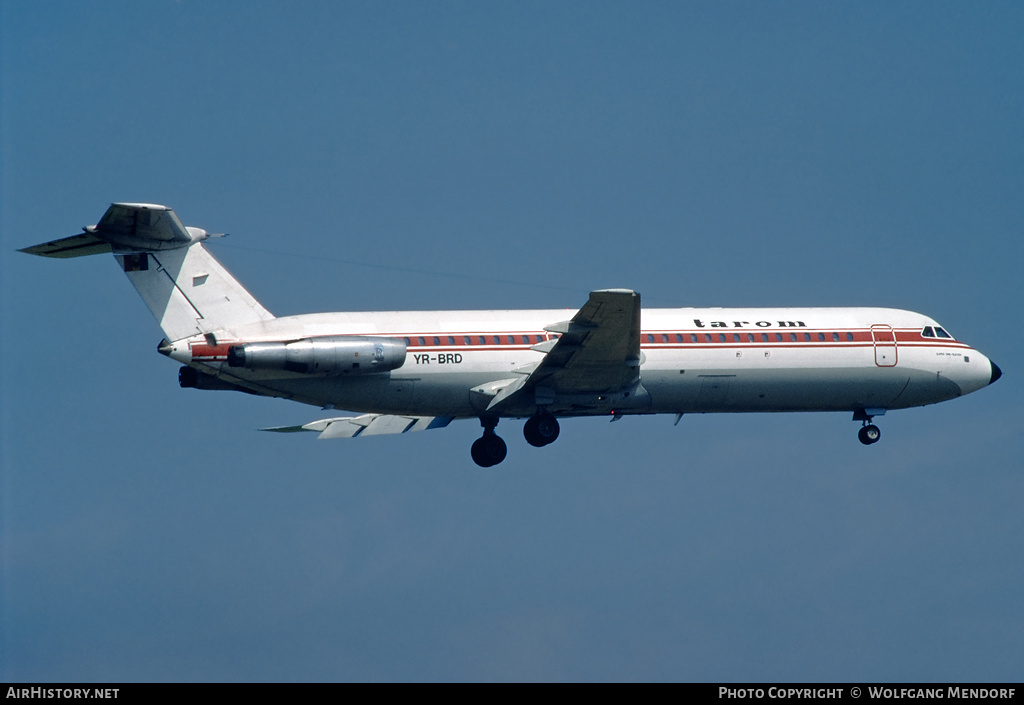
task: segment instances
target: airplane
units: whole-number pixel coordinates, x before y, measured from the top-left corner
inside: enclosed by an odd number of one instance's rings
[[[910,311],[885,308],[702,308],[642,309],[640,293],[626,289],[592,290],[586,303],[570,317],[565,310],[488,310],[320,313],[274,317],[209,252],[202,243],[215,235],[183,225],[170,207],[143,203],[113,203],[99,222],[82,233],[20,250],[32,254],[63,259],[111,252],[155,317],[165,335],[157,351],[180,363],[179,384],[184,388],[239,391],[359,414],[326,418],[301,425],[261,429],[276,432],[315,432],[323,439],[399,434],[444,427],[456,419],[478,419],[484,432],[471,446],[471,458],[482,468],[503,462],[508,446],[494,431],[501,418],[526,419],[522,430],[528,444],[542,448],[558,439],[560,417],[675,414],[675,423],[689,413],[852,411],[862,444],[873,445],[882,435],[872,419],[892,410],[927,405],[959,397],[995,383],[1003,372],[983,354],[953,337],[932,318]]]

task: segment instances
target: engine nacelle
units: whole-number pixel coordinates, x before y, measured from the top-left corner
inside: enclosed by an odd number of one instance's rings
[[[287,342],[257,342],[230,346],[227,357],[229,367],[240,367],[252,370],[278,370],[304,374],[333,375],[358,375],[378,373],[397,369],[405,363],[407,346],[403,339],[354,336],[308,338]]]

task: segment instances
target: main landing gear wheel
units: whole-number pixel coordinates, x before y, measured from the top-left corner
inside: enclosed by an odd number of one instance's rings
[[[484,436],[476,440],[471,447],[471,454],[475,463],[482,467],[491,467],[500,463],[505,459],[507,452],[507,447],[503,439],[492,432],[486,432]]]
[[[871,423],[861,428],[858,434],[859,439],[863,444],[868,445],[876,443],[880,438],[881,433],[879,428]]]
[[[534,416],[527,420],[523,429],[524,435],[528,443],[535,447],[543,447],[553,442],[558,438],[560,431],[559,423],[555,417],[548,413],[542,413]]]
[[[471,445],[471,455],[475,463],[481,467],[491,467],[500,463],[504,460],[507,454],[507,447],[503,439],[493,432],[497,424],[497,419],[481,419],[481,423],[484,427],[484,434]]]

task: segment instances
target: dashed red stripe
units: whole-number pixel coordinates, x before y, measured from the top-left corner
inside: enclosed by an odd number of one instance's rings
[[[924,338],[919,329],[893,329],[896,340],[874,340],[871,330],[827,329],[814,329],[800,328],[799,331],[781,330],[754,332],[714,332],[689,330],[681,331],[645,331],[641,333],[641,348],[664,350],[688,350],[734,348],[862,348],[882,344],[895,345],[899,347],[923,347],[971,349],[969,345],[950,339]],[[379,334],[368,337],[400,338],[407,341],[409,349],[453,350],[470,348],[477,351],[493,352],[524,351],[541,342],[559,338],[559,333],[517,331],[496,333],[492,332],[451,335],[416,334],[412,335]],[[225,361],[231,346],[240,343],[234,341],[213,345],[204,342],[191,344],[192,360]],[[833,333],[840,335],[840,340],[830,340]],[[826,340],[814,340],[820,334],[826,336]],[[844,340],[848,332],[852,335],[852,340]],[[691,340],[690,336],[698,336],[698,341]],[[674,340],[661,340],[666,335]],[[777,340],[778,335],[784,336],[784,340]],[[682,336],[685,340],[679,341],[676,336]],[[748,339],[752,334],[756,340]]]

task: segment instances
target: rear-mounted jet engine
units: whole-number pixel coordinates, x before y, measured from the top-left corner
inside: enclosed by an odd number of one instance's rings
[[[227,362],[230,367],[239,367],[251,370],[278,370],[302,374],[336,375],[371,374],[393,370],[402,367],[406,358],[406,344],[404,340],[391,338],[345,336],[309,338],[286,342],[257,342],[231,346],[228,351]]]

